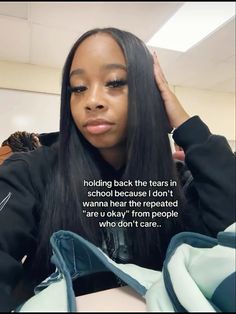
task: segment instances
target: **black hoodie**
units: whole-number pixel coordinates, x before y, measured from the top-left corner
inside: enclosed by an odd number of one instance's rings
[[[55,160],[56,154],[55,147],[42,147],[34,151],[25,153],[15,153],[0,166],[0,311],[10,311],[17,306],[11,292],[24,275],[24,271],[21,261],[25,255],[31,255],[35,252],[41,200],[44,195],[47,175]],[[185,230],[202,233],[214,237],[218,232],[223,230],[235,221],[235,176],[236,158],[224,137],[211,134],[208,127],[196,116],[191,118],[174,131],[173,137],[176,143],[184,149],[186,156],[186,163],[194,179],[189,183],[185,192],[191,203],[191,195],[190,191],[194,191],[194,200],[187,209],[184,217]]]

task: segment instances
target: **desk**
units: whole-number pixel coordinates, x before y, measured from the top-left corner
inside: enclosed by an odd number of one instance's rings
[[[78,312],[147,312],[146,306],[145,299],[141,297],[141,296],[128,286],[123,287],[110,289],[80,296],[76,297],[77,309]]]

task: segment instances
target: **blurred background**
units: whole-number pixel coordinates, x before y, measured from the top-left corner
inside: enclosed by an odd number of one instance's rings
[[[201,6],[205,5],[203,13],[199,13],[197,8],[190,2],[0,2],[0,144],[12,133],[16,131],[24,131],[41,133],[58,131],[59,125],[60,90],[62,68],[66,57],[75,40],[83,33],[91,28],[112,26],[132,32],[143,40],[151,50],[156,50],[161,64],[172,89],[188,112],[192,115],[199,115],[206,123],[213,133],[224,135],[227,139],[233,150],[235,150],[235,2],[198,2]],[[188,18],[180,29],[176,27],[171,31],[176,41],[180,42],[184,37],[184,33],[188,30],[192,38],[195,31],[190,31],[190,25],[195,18],[197,22],[197,30],[207,28],[211,18],[216,16],[220,12],[229,12],[229,18],[187,49],[181,50],[174,47],[166,47],[159,43],[155,44],[150,41],[156,33],[161,30],[187,3],[190,7]],[[216,9],[217,3],[221,3],[222,7]]]

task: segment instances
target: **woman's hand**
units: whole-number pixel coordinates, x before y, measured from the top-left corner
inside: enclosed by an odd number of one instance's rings
[[[165,77],[158,61],[156,53],[155,54],[155,50],[153,54],[154,64],[154,73],[155,79],[161,93],[165,106],[166,111],[171,127],[176,128],[190,118],[190,117],[186,112],[180,103],[175,95],[170,89],[168,85],[168,83]]]

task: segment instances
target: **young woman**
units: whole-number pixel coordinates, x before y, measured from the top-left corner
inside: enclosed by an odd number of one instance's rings
[[[13,309],[16,305],[12,291],[18,282],[24,278],[35,284],[45,278],[53,270],[48,267],[50,255],[49,239],[54,231],[62,229],[76,232],[100,247],[115,260],[119,262],[132,263],[155,269],[161,269],[168,243],[173,235],[184,230],[188,230],[214,236],[235,220],[234,214],[235,180],[234,174],[235,158],[225,138],[221,136],[212,135],[206,125],[196,116],[189,116],[169,88],[156,57],[152,57],[142,41],[130,33],[112,28],[92,30],[84,34],[74,45],[69,54],[64,67],[61,97],[61,113],[59,142],[52,147],[42,147],[33,152],[14,154],[0,167],[0,308],[6,310]],[[160,192],[165,190],[170,182],[178,182],[167,133],[173,128],[175,129],[173,136],[176,143],[185,149],[186,162],[193,176],[191,182],[187,187],[173,186],[168,200],[177,200],[178,209],[170,202],[159,210],[163,212],[175,210],[177,214],[170,219],[159,217],[151,220],[157,222],[159,227],[108,228],[99,226],[100,217],[88,218],[85,213],[84,203],[88,198],[88,191],[103,191],[98,187],[86,186],[86,182],[132,182],[136,180],[159,183]],[[85,293],[113,287],[121,284],[108,274],[100,280],[99,275],[81,280],[75,288],[77,294]],[[149,190],[152,196],[139,197],[143,201],[165,201],[152,195],[158,186],[139,187],[133,186],[125,187],[119,186],[110,188],[120,192]],[[127,222],[135,220],[131,214],[133,209],[126,196],[119,199],[127,202],[129,213],[124,217]],[[123,211],[111,206],[105,208],[101,205],[90,211]],[[27,258],[23,268],[21,261],[26,254]],[[153,209],[142,208],[138,211],[153,211]],[[108,220],[117,222],[119,218],[115,217]],[[144,216],[137,221],[148,221]],[[33,264],[34,272],[30,272]]]

